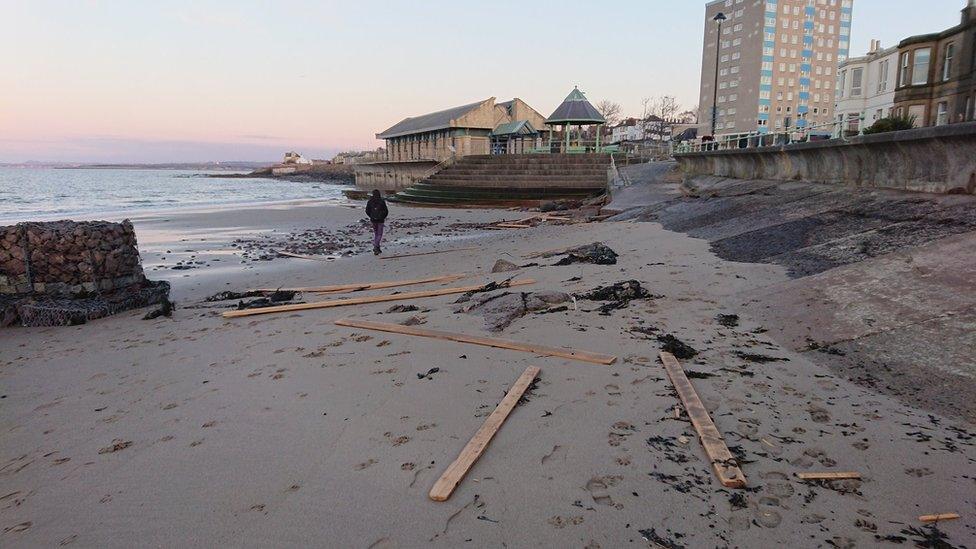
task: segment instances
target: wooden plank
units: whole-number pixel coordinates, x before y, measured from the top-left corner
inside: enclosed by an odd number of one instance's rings
[[[322,256],[316,256],[299,254],[283,251],[276,251],[277,255],[294,258],[304,259],[308,260],[325,261],[333,261],[336,259],[334,257]]]
[[[525,225],[513,223],[498,223],[494,225],[497,227],[512,229],[522,229],[533,228],[529,225]]]
[[[337,307],[373,303],[414,299],[462,293],[481,289],[485,285],[468,286],[422,291],[400,293],[385,295],[356,298],[346,298],[297,304],[293,304],[260,308],[224,312],[222,316],[226,318],[235,318],[265,314]],[[534,279],[511,280],[508,286],[512,287],[536,283]]]
[[[660,357],[670,379],[683,404],[684,408],[694,427],[717,476],[723,486],[733,488],[742,488],[746,486],[746,478],[728,448],[720,432],[715,425],[690,381],[685,374],[680,364],[672,354],[661,351]]]
[[[464,247],[462,248],[425,252],[403,254],[391,256],[380,257],[381,260],[387,260],[403,258],[438,254],[461,251],[467,251],[481,249],[478,247]]]
[[[926,523],[942,521],[959,519],[960,515],[956,513],[944,513],[940,514],[936,514],[926,515],[919,516],[919,520]]]
[[[534,366],[529,366],[522,373],[495,409],[486,419],[481,427],[465,446],[455,460],[448,467],[430,490],[429,497],[435,501],[446,501],[463,478],[484,452],[487,446],[533,381],[538,376],[540,369]]]
[[[594,353],[568,348],[557,348],[494,338],[489,338],[456,333],[446,332],[396,324],[350,319],[340,319],[335,321],[336,325],[351,327],[430,338],[480,345],[532,353],[543,356],[553,356],[605,365],[610,365],[616,361],[616,356]]]
[[[379,289],[403,286],[439,282],[448,282],[464,278],[468,275],[462,274],[452,274],[418,279],[396,281],[357,283],[309,287],[279,288],[262,288],[251,291],[271,292],[278,291],[288,291],[322,293],[345,293],[366,290]]]
[[[835,480],[860,479],[861,477],[860,473],[856,472],[801,472],[796,474],[797,477],[802,480]]]

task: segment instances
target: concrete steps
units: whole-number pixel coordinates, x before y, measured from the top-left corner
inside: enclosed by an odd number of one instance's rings
[[[472,156],[462,158],[453,165],[426,179],[396,194],[391,200],[408,203],[450,205],[496,205],[500,206],[533,204],[542,201],[568,198],[585,199],[604,193],[607,187],[610,159],[608,155],[587,154],[577,155],[526,155]]]

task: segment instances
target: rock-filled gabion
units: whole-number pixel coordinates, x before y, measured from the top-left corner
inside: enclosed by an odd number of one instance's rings
[[[127,219],[121,223],[99,221],[81,222],[67,221],[22,223],[12,226],[0,226],[0,328],[19,321],[26,326],[52,326],[77,324],[124,310],[158,303],[169,295],[169,283],[151,282],[144,277],[133,226]]]
[[[110,291],[145,281],[133,227],[129,221],[114,223],[102,221],[79,222],[69,221],[32,222],[0,227],[0,293],[13,294],[33,293],[49,295],[68,296],[85,292]]]

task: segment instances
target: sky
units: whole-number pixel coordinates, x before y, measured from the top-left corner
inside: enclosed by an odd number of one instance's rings
[[[518,96],[547,116],[577,84],[593,103],[606,98],[622,105],[624,115],[640,115],[642,97],[673,95],[684,108],[695,107],[700,75],[705,0],[530,1],[412,0],[276,1],[218,0],[0,0],[0,162],[184,162],[279,159],[285,150],[297,150],[312,158],[329,158],[338,151],[376,148],[375,134],[407,117],[494,97],[502,101]],[[957,24],[964,0],[855,0],[851,56],[865,54],[873,37],[891,46],[906,36],[939,31]]]

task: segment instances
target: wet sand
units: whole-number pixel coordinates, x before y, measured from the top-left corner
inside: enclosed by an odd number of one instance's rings
[[[367,233],[355,231],[360,209],[307,205],[135,218],[148,276],[172,281],[178,308],[171,319],[140,320],[145,311],[134,311],[75,327],[0,331],[0,540],[4,547],[75,546],[327,546],[331,547],[508,546],[608,547],[795,546],[869,547],[903,539],[904,547],[941,534],[954,546],[972,546],[976,539],[973,425],[933,414],[855,385],[767,336],[762,307],[745,307],[763,288],[789,280],[784,266],[727,262],[709,252],[709,244],[646,221],[552,226],[503,232],[460,230],[450,225],[527,217],[521,212],[390,208],[405,227],[390,233],[387,254],[477,245],[476,250],[389,260],[362,253],[330,261],[242,259],[233,241],[271,234],[280,243],[313,228],[328,233],[344,230],[368,247]],[[658,298],[637,300],[605,317],[587,300],[564,312],[524,316],[499,334],[489,334],[480,315],[455,312],[457,295],[410,301],[420,311],[388,314],[389,303],[225,320],[203,297],[225,290],[418,278],[458,272],[473,276],[450,285],[475,284],[517,275],[538,280],[520,291],[580,291],[634,278]],[[700,352],[683,365],[744,470],[750,488],[733,491],[719,486],[686,417],[675,417],[676,396],[657,357],[662,334],[672,334]],[[340,316],[400,323],[416,315],[424,327],[616,354],[620,359],[610,367],[508,351],[335,326]],[[436,503],[426,497],[430,488],[528,364],[542,368],[540,378],[448,502]],[[557,259],[523,259],[524,253],[602,240],[620,254],[618,264],[553,266]],[[802,482],[793,474],[806,471],[859,471],[862,481]],[[963,519],[923,528],[918,515],[958,511]],[[497,258],[528,266],[514,273],[487,274]],[[740,314],[737,326],[720,324],[718,314]],[[194,268],[172,270],[182,260]]]

